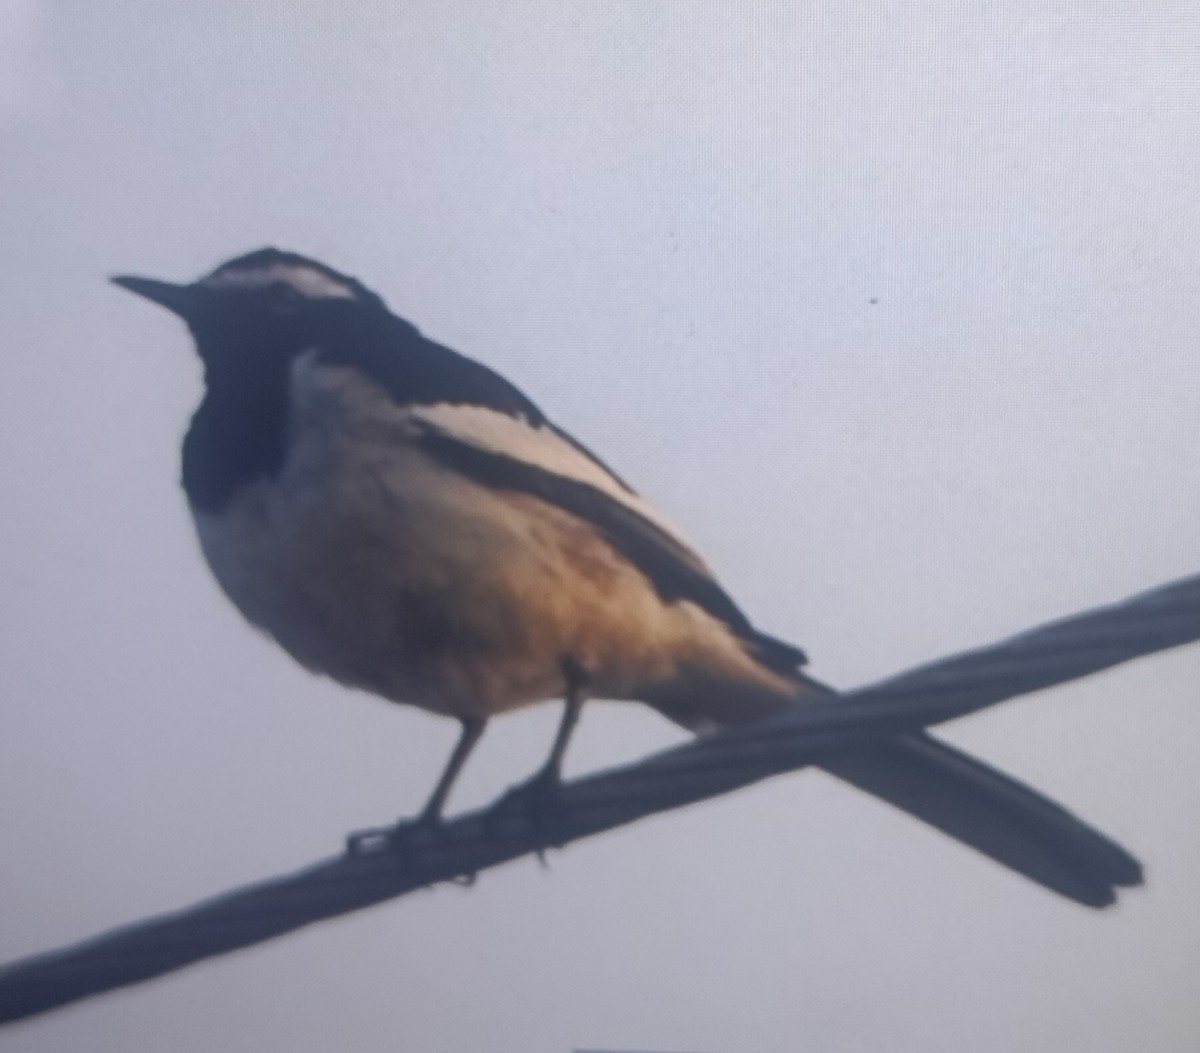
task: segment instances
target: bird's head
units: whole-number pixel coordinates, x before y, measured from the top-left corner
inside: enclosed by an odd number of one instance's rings
[[[136,276],[114,276],[112,282],[172,311],[187,323],[195,338],[198,351],[211,371],[221,372],[223,366],[245,368],[251,360],[290,358],[326,338],[337,326],[343,328],[387,312],[380,298],[356,280],[312,259],[271,248],[265,248],[223,263],[208,275],[191,284],[177,284]]]

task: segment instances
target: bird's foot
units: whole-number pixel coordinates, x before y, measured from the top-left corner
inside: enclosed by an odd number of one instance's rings
[[[510,822],[519,817],[539,835],[554,834],[562,831],[565,823],[566,813],[561,791],[562,785],[560,772],[554,768],[544,768],[531,779],[511,788],[489,809],[484,818],[485,828],[489,834],[497,836],[503,833]],[[538,849],[539,860],[545,865],[544,849]],[[561,841],[554,841],[549,847],[561,847]]]
[[[441,816],[430,813],[423,813],[414,819],[401,819],[392,826],[371,828],[353,832],[346,837],[346,854],[350,856],[364,856],[386,851],[411,859],[415,849],[422,845],[437,842],[444,828]]]
[[[448,843],[444,822],[438,813],[423,813],[414,819],[402,819],[392,826],[366,829],[349,834],[346,839],[346,853],[348,857],[359,858],[388,854],[402,867],[407,868],[419,878],[427,878],[426,887],[430,887],[438,880],[447,880],[464,887],[473,886],[477,876],[476,872],[468,871],[447,877],[443,872],[435,876],[427,869],[430,856],[424,850]]]

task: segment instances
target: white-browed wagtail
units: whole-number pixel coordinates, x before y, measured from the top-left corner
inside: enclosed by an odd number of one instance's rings
[[[224,591],[245,616],[309,669],[383,697],[454,717],[462,734],[419,819],[436,825],[454,780],[491,716],[544,700],[565,699],[564,714],[549,757],[533,784],[552,793],[584,697],[640,701],[691,730],[749,721],[789,705],[836,702],[835,694],[804,675],[802,651],[758,632],[718,583],[708,566],[651,505],[579,442],[552,424],[533,401],[494,371],[429,339],[355,279],[296,254],[265,248],[225,263],[196,283],[181,285],[123,275],[114,282],[175,312],[188,324],[204,367],[206,392],[183,442],[183,483],[207,562]],[[1092,906],[1112,902],[1115,886],[1138,883],[1141,868],[1123,849],[1040,794],[923,732],[888,739],[825,758],[821,766],[1058,892]]]

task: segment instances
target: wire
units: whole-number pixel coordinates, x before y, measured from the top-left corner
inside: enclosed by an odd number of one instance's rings
[[[852,747],[965,715],[1016,696],[1081,677],[1135,658],[1200,639],[1200,575],[1137,595],[1124,602],[1057,621],[988,647],[937,661],[872,686],[845,693],[829,704],[800,707],[654,755],[638,763],[581,778],[565,785],[551,822],[541,821],[506,797],[489,810],[461,816],[434,832],[417,830],[398,853],[389,846],[359,855],[341,855],[293,873],[234,890],[176,913],[149,918],[82,942],[0,967],[0,1022],[13,1021],[145,979],[445,880],[471,881],[478,872],[533,852],[538,853],[666,810],[709,798]]]

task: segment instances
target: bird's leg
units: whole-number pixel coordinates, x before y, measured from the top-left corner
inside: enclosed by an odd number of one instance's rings
[[[577,723],[583,704],[582,681],[574,683],[568,679],[568,686],[561,718],[549,756],[543,766],[527,785],[544,785],[552,791],[556,792],[561,783],[562,763],[569,740]]]
[[[446,800],[453,785],[471,753],[481,737],[486,727],[486,719],[476,717],[460,718],[461,726],[460,736],[435,787],[428,800],[415,822],[419,825],[434,827],[442,822],[441,814]]]
[[[453,785],[486,727],[486,719],[475,717],[464,717],[460,719],[461,733],[436,785],[423,809],[415,819],[402,819],[392,827],[369,829],[350,834],[347,839],[347,850],[350,855],[360,854],[378,844],[389,844],[395,847],[402,847],[416,831],[433,832],[441,827],[443,807]]]
[[[573,731],[578,721],[584,700],[585,673],[581,666],[574,659],[566,658],[562,664],[566,687],[562,716],[549,754],[544,764],[533,777],[507,792],[491,811],[493,819],[497,819],[515,803],[521,803],[534,826],[544,828],[553,826],[561,819],[562,809],[560,794],[562,779],[562,762]]]

